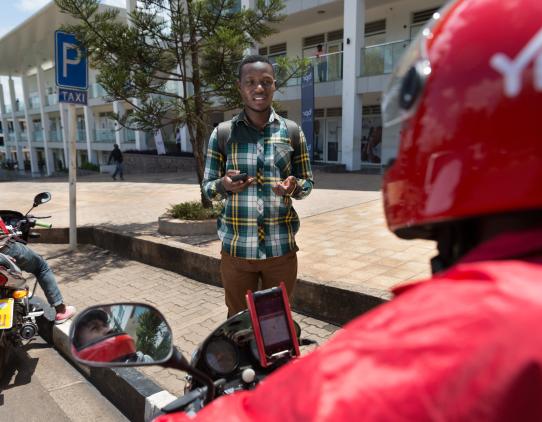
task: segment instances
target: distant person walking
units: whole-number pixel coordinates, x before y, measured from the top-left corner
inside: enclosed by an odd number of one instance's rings
[[[116,167],[115,171],[112,176],[113,180],[117,180],[116,179],[117,174],[119,174],[121,180],[124,180],[123,173],[123,156],[117,144],[116,145],[115,143],[114,148],[111,152],[108,160],[108,164],[110,164],[113,159],[114,163],[115,161]]]

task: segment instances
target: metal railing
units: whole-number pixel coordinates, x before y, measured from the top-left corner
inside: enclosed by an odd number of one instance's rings
[[[46,98],[46,105],[49,106],[55,105],[58,104],[58,94],[48,94]]]
[[[388,74],[392,72],[402,55],[408,47],[410,43],[410,40],[401,40],[398,41],[370,46],[362,48],[360,57],[361,63],[361,72],[360,76],[373,76],[377,75]]]
[[[343,74],[343,51],[330,53],[318,57],[314,56],[307,57],[314,68],[314,79],[315,83],[335,81],[342,80]],[[296,86],[301,84],[301,77],[296,78],[292,78],[287,81],[286,86]],[[281,79],[281,74],[275,75],[280,82]]]
[[[40,98],[38,93],[33,93],[29,95],[28,100],[29,109],[39,109],[40,107]]]
[[[116,138],[115,137],[115,130],[111,129],[95,129],[95,142],[115,142]]]
[[[50,142],[61,142],[62,140],[60,132],[56,129],[51,129],[49,132],[49,138]]]
[[[86,140],[86,133],[85,129],[78,129],[77,131],[76,138],[76,142],[85,142]]]
[[[90,98],[99,98],[106,97],[107,93],[103,87],[98,83],[93,83],[95,84],[90,84],[89,89]]]

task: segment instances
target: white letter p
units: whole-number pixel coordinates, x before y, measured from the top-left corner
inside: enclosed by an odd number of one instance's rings
[[[81,59],[81,52],[77,45],[70,43],[65,42],[63,45],[63,69],[62,73],[64,79],[68,76],[67,68],[68,65],[76,65],[80,63]],[[77,54],[75,59],[68,59],[68,50],[76,50]]]

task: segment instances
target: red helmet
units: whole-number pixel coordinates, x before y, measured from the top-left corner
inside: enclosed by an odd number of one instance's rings
[[[102,338],[97,341],[78,349],[72,346],[72,354],[81,360],[93,362],[118,362],[123,361],[133,356],[136,352],[135,342],[129,334],[123,333],[116,333],[108,335],[106,338]]]
[[[436,225],[449,221],[484,215],[523,210],[542,209],[542,122],[542,26],[542,0],[458,0],[443,8],[413,42],[399,64],[383,97],[382,109],[384,126],[388,127],[400,124],[400,140],[396,159],[385,175],[383,188],[385,212],[389,228],[401,237],[410,238],[418,237],[433,238]]]

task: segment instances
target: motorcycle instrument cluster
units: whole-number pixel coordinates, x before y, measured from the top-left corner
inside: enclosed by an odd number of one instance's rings
[[[233,372],[238,368],[239,362],[239,357],[238,348],[229,340],[223,337],[219,337],[212,340],[206,345],[204,353],[204,359],[206,364],[211,370],[220,375],[227,375]]]

